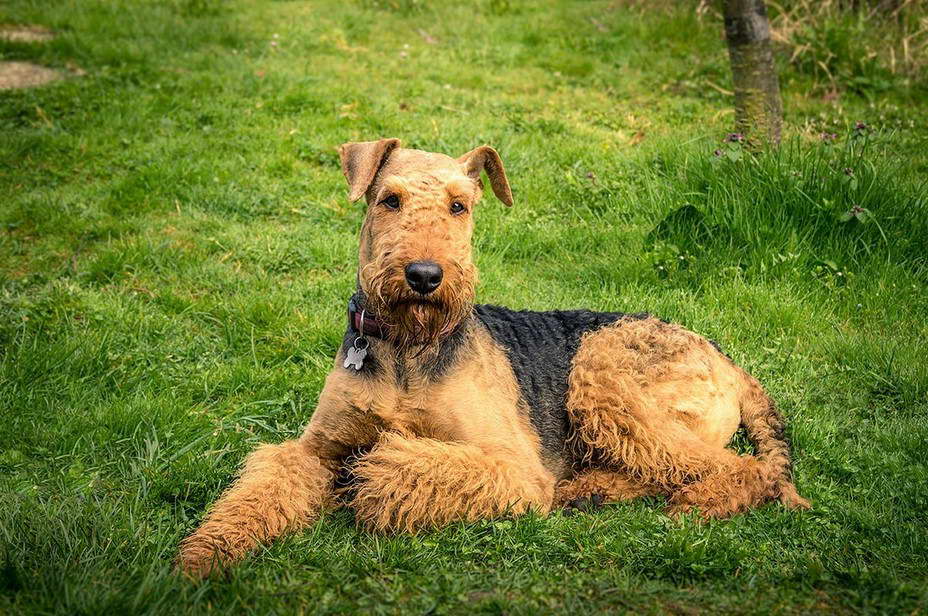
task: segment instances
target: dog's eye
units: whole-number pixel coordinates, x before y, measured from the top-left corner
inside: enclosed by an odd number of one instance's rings
[[[454,215],[460,214],[466,211],[466,207],[460,202],[456,201],[451,204],[450,209],[451,213]]]
[[[381,205],[382,204],[389,209],[394,210],[399,209],[400,205],[400,201],[398,195],[390,195],[381,201]]]

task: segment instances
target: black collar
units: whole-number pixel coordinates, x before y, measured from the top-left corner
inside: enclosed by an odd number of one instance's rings
[[[361,299],[357,293],[349,299],[348,308],[348,323],[351,330],[365,336],[369,336],[385,340],[388,327],[378,317],[365,309],[361,305]]]

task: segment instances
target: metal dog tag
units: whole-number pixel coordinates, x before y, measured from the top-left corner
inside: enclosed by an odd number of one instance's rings
[[[360,335],[355,341],[352,347],[347,351],[345,360],[343,365],[345,369],[353,366],[356,371],[360,371],[363,365],[364,360],[367,354],[368,341]]]

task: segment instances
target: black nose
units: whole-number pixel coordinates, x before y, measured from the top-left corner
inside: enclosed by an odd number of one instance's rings
[[[426,295],[438,288],[441,283],[443,276],[442,268],[438,264],[431,261],[419,261],[407,265],[405,269],[405,277],[407,282],[412,289],[418,293]]]

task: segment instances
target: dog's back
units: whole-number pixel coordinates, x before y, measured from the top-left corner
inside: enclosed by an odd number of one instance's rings
[[[569,465],[572,461],[566,448],[569,427],[566,406],[568,379],[572,360],[578,349],[582,335],[614,323],[622,318],[638,319],[648,317],[646,313],[630,314],[615,312],[595,312],[587,310],[529,311],[516,311],[493,305],[476,305],[475,315],[506,354],[515,374],[524,400],[528,407],[531,421],[547,454],[561,459]]]

